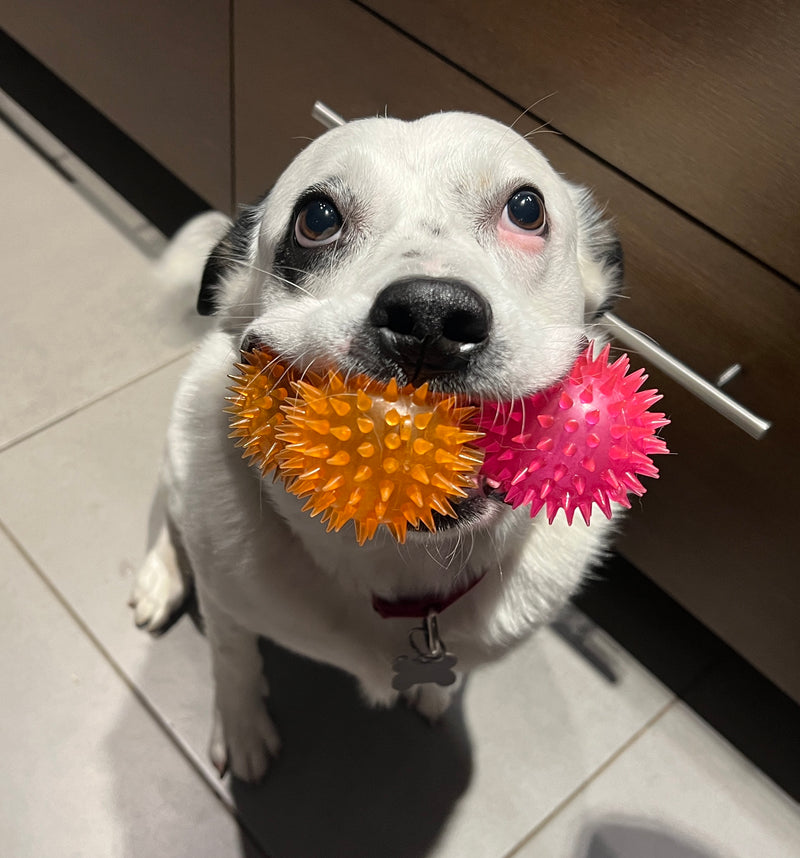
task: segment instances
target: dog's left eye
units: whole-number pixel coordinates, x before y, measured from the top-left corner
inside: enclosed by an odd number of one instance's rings
[[[508,201],[502,215],[502,220],[507,227],[516,228],[541,236],[546,231],[547,221],[544,201],[539,193],[529,188],[524,188],[514,193]]]
[[[295,223],[295,236],[299,244],[305,247],[314,247],[324,245],[335,241],[341,234],[343,219],[333,202],[326,198],[315,198],[306,203],[298,214]]]

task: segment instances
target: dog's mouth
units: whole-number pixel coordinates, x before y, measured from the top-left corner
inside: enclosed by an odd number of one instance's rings
[[[505,494],[499,489],[499,483],[486,477],[479,473],[475,478],[475,488],[468,489],[466,497],[456,502],[451,501],[451,505],[456,517],[444,515],[436,511],[433,512],[433,519],[437,533],[458,528],[468,528],[485,522],[501,509],[506,508],[505,501]],[[416,527],[408,529],[412,532],[427,535],[431,534],[425,526],[420,524]]]

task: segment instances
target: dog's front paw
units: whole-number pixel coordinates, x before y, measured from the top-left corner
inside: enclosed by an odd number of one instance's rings
[[[165,528],[162,532],[156,544],[148,554],[136,577],[133,590],[127,604],[134,609],[134,620],[137,626],[153,633],[162,631],[176,615],[188,598],[191,587],[187,585],[178,567],[174,551]]]
[[[221,777],[230,769],[235,777],[250,783],[259,783],[266,774],[271,760],[280,753],[281,741],[271,717],[263,703],[257,702],[237,709],[224,715],[216,709],[209,751],[211,760]]]

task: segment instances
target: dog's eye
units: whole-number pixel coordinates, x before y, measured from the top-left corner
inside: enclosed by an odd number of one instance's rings
[[[327,244],[336,240],[340,235],[343,223],[342,217],[332,201],[326,198],[316,198],[307,202],[300,211],[295,222],[295,235],[299,244],[305,247],[313,247]]]
[[[508,225],[539,235],[543,234],[546,229],[546,213],[543,199],[537,192],[531,189],[521,189],[513,194],[507,203],[503,213],[503,219],[508,221]]]

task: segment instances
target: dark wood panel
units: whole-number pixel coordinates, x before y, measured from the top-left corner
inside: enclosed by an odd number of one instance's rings
[[[653,377],[666,396],[665,407],[675,423],[666,435],[676,455],[662,463],[664,475],[630,517],[619,543],[629,558],[783,688],[800,700],[800,637],[795,610],[800,601],[800,577],[794,572],[799,549],[793,486],[786,477],[799,464],[796,451],[797,399],[786,393],[800,387],[800,355],[796,333],[800,319],[800,298],[794,289],[756,263],[665,206],[557,135],[537,134],[533,139],[561,172],[592,187],[617,220],[626,252],[629,296],[616,308],[623,317],[712,379],[735,360],[744,363],[745,372],[730,388],[743,402],[777,423],[765,441],[756,443],[666,379]],[[470,108],[508,122],[517,117],[504,101],[389,30],[351,3],[295,2],[289,11],[284,3],[243,0],[237,6],[237,134],[238,185],[244,199],[252,197],[268,185],[304,140],[321,132],[308,113],[316,97],[349,118],[383,112],[409,117],[440,109]],[[517,124],[522,133],[534,130],[529,119]]]
[[[251,199],[266,189],[289,160],[311,139],[319,135],[321,127],[309,114],[317,98],[350,119],[387,113],[400,118],[411,118],[448,108],[500,114],[509,122],[515,114],[479,85],[465,85],[465,78],[378,21],[371,14],[344,0],[321,3],[309,0],[287,3],[276,0],[237,0],[234,22],[235,40],[235,91],[236,189],[240,201]]]
[[[231,178],[229,4],[227,0],[173,0],[169,3],[122,3],[99,0],[3,0],[2,22],[9,33],[75,90],[200,195],[219,208],[231,209]]]
[[[800,282],[800,206],[800,157],[796,143],[800,98],[800,4],[781,0],[676,0],[667,4],[642,0],[495,0],[491,3],[454,0],[364,0],[366,4],[525,107],[535,104],[533,112],[788,276]]]

